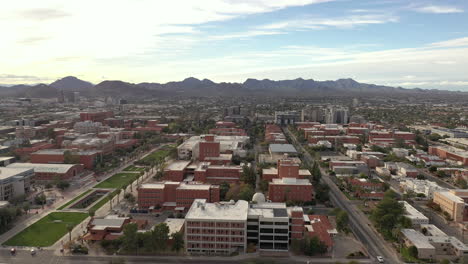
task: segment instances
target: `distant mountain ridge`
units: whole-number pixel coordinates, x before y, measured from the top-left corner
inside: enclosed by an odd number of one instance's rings
[[[349,78],[335,80],[320,81],[299,78],[291,80],[281,80],[277,81],[266,79],[261,80],[249,78],[244,83],[231,83],[223,82],[217,83],[207,79],[200,80],[191,76],[181,81],[174,81],[163,84],[147,82],[135,84],[117,80],[106,80],[95,85],[72,76],[67,76],[48,85],[44,84],[32,85],[18,85],[7,87],[0,87],[0,96],[11,97],[29,97],[48,98],[57,97],[60,91],[68,93],[78,91],[81,95],[90,97],[101,96],[108,96],[124,98],[132,98],[178,96],[288,96],[301,95],[306,96],[344,94],[392,94],[397,93],[401,94],[457,93],[443,90],[427,90],[418,88],[410,89],[371,84],[361,83]]]

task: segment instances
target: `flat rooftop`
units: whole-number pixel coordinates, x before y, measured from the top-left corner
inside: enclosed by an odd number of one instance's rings
[[[401,203],[403,203],[406,214],[405,216],[411,219],[427,219],[428,221],[428,217],[427,217],[407,202],[405,201],[401,201]]]
[[[8,178],[20,175],[21,174],[25,173],[33,170],[30,168],[13,168],[3,167],[1,168],[0,169],[0,180],[8,179]]]
[[[175,161],[166,166],[165,170],[177,171],[181,171],[185,169],[190,163],[192,161],[184,161],[180,160],[182,161]]]
[[[276,153],[297,153],[297,151],[293,145],[291,144],[270,144],[269,147],[270,151]]]
[[[32,163],[13,163],[9,165],[8,164],[7,168],[21,168],[34,169],[35,172],[48,173],[65,173],[69,171],[72,167],[76,165],[77,164],[62,164]]]
[[[66,150],[74,152],[70,149],[44,149],[35,152],[32,154],[37,154],[54,155],[58,155],[63,154]],[[96,150],[82,150],[78,151],[78,154],[83,155],[90,155],[99,153],[102,151]]]
[[[272,180],[271,184],[282,185],[311,185],[310,181],[307,179],[286,178],[280,178],[282,179],[272,179]]]
[[[239,200],[236,202],[230,202],[208,203],[207,204],[206,199],[196,199],[193,203],[185,217],[186,220],[209,220],[214,221],[218,220],[235,221],[243,221],[247,220],[247,217],[249,206],[248,202],[243,200]]]

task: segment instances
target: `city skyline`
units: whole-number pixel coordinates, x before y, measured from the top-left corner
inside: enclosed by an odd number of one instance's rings
[[[59,78],[70,75],[95,83],[109,79],[117,79],[132,82],[164,82],[181,80],[187,77],[206,78],[214,81],[241,82],[248,78],[281,80],[298,78],[322,80],[348,78],[363,82],[411,88],[418,87],[468,91],[468,80],[463,69],[468,68],[468,33],[464,26],[468,20],[466,14],[467,4],[460,1],[345,1],[335,0],[253,1],[173,1],[163,4],[152,1],[91,2],[85,1],[64,4],[58,1],[7,3],[0,12],[2,33],[0,54],[4,62],[0,67],[0,84],[49,83]]]

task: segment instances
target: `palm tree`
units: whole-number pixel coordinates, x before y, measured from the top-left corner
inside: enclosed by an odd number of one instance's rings
[[[116,190],[117,196],[117,203],[119,203],[119,198],[121,191],[121,189],[117,189],[119,190]]]
[[[69,224],[67,224],[66,228],[67,228],[69,235],[69,239],[70,243],[71,241],[72,236],[71,238],[71,232],[73,229],[73,225]]]

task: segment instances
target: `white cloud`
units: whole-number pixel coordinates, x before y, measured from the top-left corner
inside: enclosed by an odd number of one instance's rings
[[[382,24],[387,23],[398,22],[399,18],[395,16],[387,15],[375,15],[372,14],[368,15],[354,15],[342,17],[330,18],[312,18],[298,19],[282,21],[260,26],[257,28],[264,29],[282,30],[290,29],[294,30],[303,29],[320,29],[332,27],[337,28],[351,28],[357,26],[367,25],[372,24]]]
[[[436,47],[445,47],[443,48],[450,47],[457,47],[468,46],[468,37],[464,37],[462,38],[452,39],[450,40],[438,42],[432,43],[431,46]]]
[[[451,6],[427,5],[429,6],[425,6],[414,8],[415,11],[423,13],[446,14],[453,13],[460,13],[464,12],[464,10],[460,8]]]

